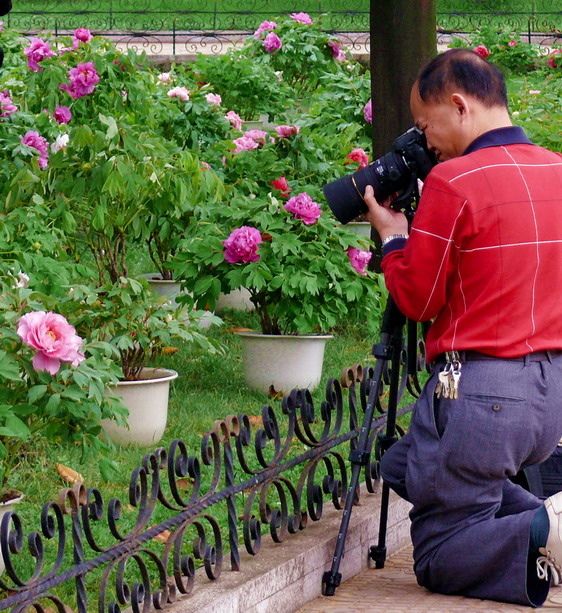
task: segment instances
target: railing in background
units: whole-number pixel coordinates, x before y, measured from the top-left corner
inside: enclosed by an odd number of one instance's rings
[[[186,0],[182,3],[183,9],[178,11],[176,0],[103,0],[28,0],[16,3],[11,13],[4,18],[6,25],[25,33],[49,30],[58,35],[67,33],[82,26],[112,38],[123,47],[143,50],[152,55],[189,55],[198,52],[219,54],[234,46],[240,46],[264,19],[274,19],[279,13],[268,0]],[[447,44],[453,36],[463,36],[489,25],[519,33],[522,39],[546,47],[559,46],[562,35],[562,13],[558,0],[538,0],[534,2],[514,0],[437,0],[437,43]],[[321,17],[323,26],[327,30],[340,33],[340,38],[353,53],[369,53],[369,2],[365,0],[348,0],[344,11],[336,0],[300,0],[294,8],[285,12],[308,12],[314,20]]]

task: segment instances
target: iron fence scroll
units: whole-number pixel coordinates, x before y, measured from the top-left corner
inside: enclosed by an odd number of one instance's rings
[[[325,397],[317,409],[308,390],[294,390],[282,400],[279,416],[271,406],[263,406],[257,427],[247,414],[231,415],[215,422],[213,429],[203,435],[199,454],[193,456],[181,440],[147,454],[132,472],[126,502],[114,497],[105,503],[101,490],[79,483],[60,492],[59,500],[43,504],[38,529],[27,531],[16,511],[5,514],[0,524],[0,546],[6,569],[0,580],[0,610],[25,611],[31,607],[41,613],[48,609],[66,613],[69,607],[81,613],[92,610],[115,613],[130,607],[133,612],[161,609],[192,592],[202,572],[211,580],[218,580],[226,564],[232,572],[241,569],[241,545],[250,555],[258,555],[265,530],[276,544],[306,529],[308,522],[321,520],[326,502],[340,510],[344,506],[348,480],[348,456],[356,447],[360,414],[364,411],[374,370],[356,365],[328,382]],[[370,449],[385,423],[385,391],[391,374],[386,372],[377,403],[377,415],[373,422]],[[368,492],[376,492],[379,478],[377,454],[372,454],[362,476]],[[401,388],[420,389],[417,373],[407,372],[405,352],[401,364]],[[61,593],[61,585],[73,583],[71,604]],[[123,519],[124,508],[134,512],[134,519],[125,527]],[[92,589],[91,575],[97,570],[100,584]],[[47,548],[55,553],[46,557]],[[424,368],[423,357],[417,367]],[[95,593],[97,602],[89,602]]]

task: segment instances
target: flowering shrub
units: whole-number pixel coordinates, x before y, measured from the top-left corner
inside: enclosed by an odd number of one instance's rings
[[[379,290],[373,282],[372,274],[352,263],[347,251],[350,246],[364,251],[368,243],[338,227],[328,212],[322,212],[318,188],[301,185],[298,195],[284,204],[271,195],[252,198],[233,193],[229,206],[213,206],[208,208],[204,217],[190,227],[185,243],[176,259],[176,277],[185,280],[183,285],[195,298],[195,305],[213,307],[221,291],[226,293],[241,286],[248,289],[260,320],[262,332],[267,334],[327,332],[359,304],[367,320],[369,311],[378,311]],[[189,295],[184,295],[180,300],[190,301]]]
[[[282,73],[282,79],[301,93],[315,88],[324,73],[338,73],[347,56],[341,42],[334,37],[322,31],[320,20],[313,21],[307,13],[292,13],[292,15],[272,21],[263,22],[249,39],[242,52],[257,63],[264,63],[272,66],[274,70]]]
[[[97,452],[110,450],[113,446],[99,437],[101,418],[113,418],[123,425],[127,412],[117,399],[105,395],[106,386],[118,380],[119,368],[114,364],[115,350],[108,344],[89,340],[84,342],[74,333],[74,329],[63,315],[53,312],[44,312],[46,308],[53,311],[60,306],[53,297],[27,288],[27,275],[7,272],[5,268],[0,277],[0,403],[2,410],[0,417],[0,488],[5,488],[27,442],[41,436],[82,446],[85,458],[94,457]]]

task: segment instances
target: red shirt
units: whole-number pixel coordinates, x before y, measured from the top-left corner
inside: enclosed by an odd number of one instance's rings
[[[531,144],[520,128],[510,127],[492,131],[478,138],[463,155],[435,166],[427,177],[408,241],[396,239],[388,243],[383,253],[382,267],[388,289],[402,313],[408,318],[418,321],[433,320],[426,339],[427,360],[432,363],[438,355],[446,351],[470,349],[498,357],[516,357],[540,350],[562,349],[562,156]]]

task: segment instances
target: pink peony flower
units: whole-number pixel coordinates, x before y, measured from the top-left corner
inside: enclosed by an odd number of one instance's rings
[[[50,312],[38,311],[25,314],[17,323],[17,334],[26,345],[37,351],[33,358],[33,366],[36,371],[46,371],[55,376],[60,368],[61,362],[68,362],[75,366],[85,359],[84,354],[78,350],[82,344],[82,340],[76,333],[75,329],[62,315]]]
[[[74,33],[73,38],[81,42],[88,43],[93,37],[89,29],[83,28],[79,28],[74,31]]]
[[[48,141],[37,132],[30,130],[20,139],[22,144],[39,152],[39,157],[38,161],[40,169],[45,169],[48,165]]]
[[[17,111],[18,107],[13,103],[11,96],[7,89],[0,93],[0,117],[6,117],[12,114]]]
[[[69,140],[69,134],[59,134],[51,145],[51,151],[56,154],[60,150],[65,150],[68,144]]]
[[[518,45],[519,44],[518,41],[512,39],[512,40],[509,41],[508,44],[509,47],[514,47]]]
[[[254,34],[254,38],[258,40],[260,39],[263,32],[268,30],[272,30],[276,28],[277,27],[277,23],[273,21],[265,21],[261,23],[257,29]]]
[[[552,51],[551,51],[549,55],[551,56],[548,61],[547,64],[552,68],[558,68],[562,67],[562,63],[557,63],[556,59],[556,55],[560,53],[562,53],[562,49],[556,49]]]
[[[242,120],[241,118],[236,112],[232,111],[228,111],[225,117],[231,124],[235,129],[240,130],[241,130],[242,126]]]
[[[369,100],[364,107],[363,112],[364,118],[366,122],[371,123],[372,123],[372,99],[369,99]]]
[[[282,46],[282,42],[278,35],[271,31],[265,38],[263,42],[264,48],[267,53],[271,53],[281,48]]]
[[[318,220],[321,214],[320,206],[305,192],[303,192],[296,196],[289,199],[284,206],[286,210],[294,214],[295,219],[302,219],[305,225],[312,225]]]
[[[5,23],[2,21],[0,21],[0,31],[1,33],[4,29],[3,24]]]
[[[245,137],[250,138],[256,142],[259,146],[263,146],[265,143],[267,135],[267,132],[257,129],[246,130],[244,134]]]
[[[212,93],[208,93],[206,96],[206,100],[209,104],[217,106],[220,106],[222,102],[222,99],[220,95]]]
[[[290,136],[298,134],[300,131],[300,126],[296,125],[281,125],[274,128],[280,138],[289,138]]]
[[[359,164],[359,169],[362,169],[369,165],[369,160],[367,155],[365,151],[361,148],[355,148],[345,157],[351,161],[358,162]],[[346,164],[350,164],[352,162],[346,162]]]
[[[296,21],[303,24],[307,25],[311,25],[313,23],[311,18],[308,14],[303,12],[298,12],[300,13],[291,13],[291,17]]]
[[[200,161],[200,166],[202,170],[210,170],[213,168],[205,161]]]
[[[246,263],[259,261],[260,257],[257,252],[259,244],[263,242],[260,231],[255,228],[247,226],[242,226],[232,232],[228,238],[223,243],[225,248],[224,259],[231,263],[243,262]]]
[[[79,65],[69,70],[69,75],[70,85],[64,84],[59,87],[69,92],[72,98],[77,99],[93,93],[97,84],[101,80],[96,70],[93,62],[88,62]]]
[[[372,252],[365,250],[360,250],[354,247],[349,247],[347,251],[348,256],[350,260],[351,265],[360,275],[367,276],[366,268],[372,256]]]
[[[529,90],[529,94],[532,95],[539,95],[541,92],[541,90]]]
[[[473,51],[485,59],[489,57],[490,53],[488,49],[483,45],[480,45],[473,48]]]
[[[233,141],[236,147],[232,154],[237,154],[243,151],[249,151],[258,148],[259,144],[251,138],[245,137],[247,136],[243,136],[238,138]]]
[[[185,102],[189,101],[190,97],[190,92],[186,87],[178,86],[168,91],[167,95],[171,98],[177,97],[180,101]]]
[[[280,198],[289,198],[289,193],[293,190],[289,186],[285,177],[281,176],[274,180],[270,181],[270,184],[276,189],[280,191]]]
[[[53,118],[60,124],[66,124],[70,122],[72,118],[72,114],[70,110],[67,106],[57,106],[53,114]]]
[[[328,43],[332,51],[332,55],[334,59],[338,62],[342,63],[346,61],[347,57],[345,51],[343,50],[341,42],[332,40],[328,41]]]
[[[25,48],[24,53],[28,57],[27,64],[28,68],[32,71],[40,71],[44,70],[38,64],[45,59],[57,55],[50,47],[49,43],[39,38],[34,37],[29,46]]]
[[[159,74],[157,78],[159,86],[160,85],[170,85],[173,81],[173,77],[171,73],[169,72],[166,72]]]

